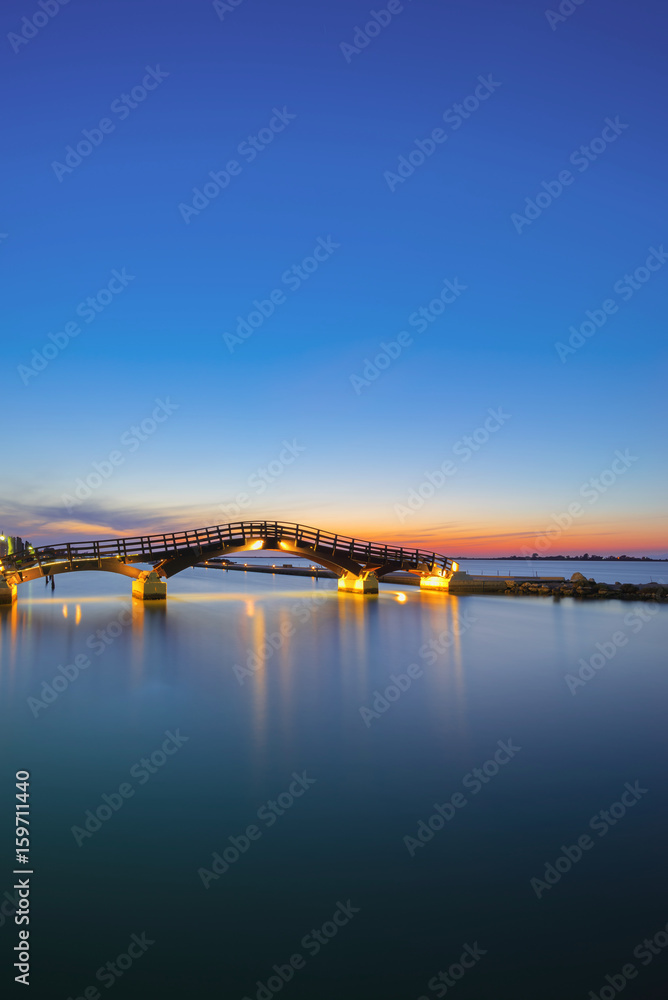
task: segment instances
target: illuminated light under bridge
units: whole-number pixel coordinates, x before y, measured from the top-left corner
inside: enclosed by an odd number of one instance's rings
[[[0,604],[13,603],[18,585],[42,577],[69,572],[92,571],[114,572],[133,578],[132,595],[141,600],[165,599],[166,581],[169,577],[206,560],[234,553],[262,549],[286,552],[337,573],[339,591],[363,595],[378,594],[378,582],[391,573],[402,571],[417,574],[424,589],[447,591],[451,577],[459,568],[456,562],[438,553],[361,540],[290,522],[255,520],[236,522],[188,531],[82,542],[62,543],[31,548],[20,556],[3,555],[0,565]],[[153,563],[154,570],[139,570],[133,563]]]

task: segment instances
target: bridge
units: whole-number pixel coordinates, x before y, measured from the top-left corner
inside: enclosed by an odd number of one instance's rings
[[[422,588],[446,591],[452,574],[459,568],[452,560],[438,553],[365,541],[290,522],[261,520],[235,522],[188,531],[68,543],[31,548],[22,554],[7,555],[0,558],[0,604],[13,603],[18,585],[40,578],[63,573],[86,571],[102,571],[118,573],[133,578],[132,595],[142,600],[165,599],[167,590],[166,579],[207,559],[245,551],[274,550],[305,558],[337,573],[339,591],[365,595],[378,593],[378,582],[392,572],[401,571],[418,574]],[[140,570],[134,563],[154,565],[152,570]]]

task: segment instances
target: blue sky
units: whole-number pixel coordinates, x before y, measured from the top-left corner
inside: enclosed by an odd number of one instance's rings
[[[1,15],[0,73],[11,100],[6,108],[4,194],[0,221],[4,311],[5,417],[1,528],[43,540],[222,522],[238,494],[247,494],[242,516],[298,520],[335,530],[483,554],[520,551],[627,448],[634,459],[554,544],[559,551],[667,553],[665,433],[657,417],[665,383],[666,209],[662,190],[665,155],[665,7],[586,0],[552,29],[541,3],[407,0],[359,52],[342,51],[373,18],[366,3],[247,0],[219,16],[212,2],[71,0],[37,30],[22,23],[41,10],[36,0],[6,0]],[[402,517],[398,508],[498,406],[511,416],[417,509]],[[618,308],[563,361],[556,348],[608,299]],[[447,279],[466,289],[421,331],[408,318],[438,297]],[[566,169],[573,180],[519,231],[513,220]],[[232,160],[239,164],[229,182],[195,215],[181,209]],[[404,330],[412,339],[377,377],[360,386],[365,366]],[[279,289],[278,304],[246,340],[229,346],[239,322]],[[108,131],[78,164],[65,154],[106,118]],[[70,322],[80,329],[42,368],[34,359]],[[132,426],[150,428],[156,400],[171,400],[170,414],[132,447]],[[464,119],[453,109],[475,94],[481,79],[494,81],[491,91]],[[415,149],[439,127],[446,137],[421,164]],[[123,459],[97,485],[95,471],[114,451]],[[412,152],[414,168],[401,184],[387,179]],[[261,493],[248,479],[276,462]],[[103,291],[95,318],[79,304]],[[80,502],[73,490],[91,475],[94,485]],[[283,463],[284,441],[297,442],[297,456]],[[586,170],[575,151],[594,142]],[[252,162],[248,138],[261,136]]]

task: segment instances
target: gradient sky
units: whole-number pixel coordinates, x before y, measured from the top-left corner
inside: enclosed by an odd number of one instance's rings
[[[668,240],[665,197],[666,9],[661,1],[586,0],[552,30],[542,3],[525,0],[410,0],[358,54],[341,50],[370,19],[370,5],[359,0],[245,0],[222,16],[205,0],[71,0],[23,45],[7,37],[39,9],[37,0],[5,0],[1,15],[5,172],[0,220],[4,316],[4,423],[0,529],[42,542],[220,523],[243,516],[299,521],[339,532],[439,549],[449,555],[522,553],[573,502],[583,510],[542,552],[666,555],[665,300],[668,261],[631,294],[613,288]],[[519,234],[510,217],[567,168],[575,180]],[[179,206],[235,158],[242,169],[208,206],[185,222]],[[554,346],[610,298],[619,309],[564,362]],[[393,192],[384,176],[438,127],[448,138]],[[224,337],[277,287],[286,298],[253,334],[231,352]],[[351,379],[403,330],[414,339],[380,376],[356,392]],[[124,268],[134,278],[90,324],[77,315],[77,306]],[[446,278],[467,287],[423,333],[408,325],[408,317],[438,295]],[[105,117],[116,127],[61,180],[53,166]],[[269,124],[275,109],[297,116],[250,163],[237,147]],[[310,254],[320,238],[340,244],[295,291],[281,277]],[[442,117],[489,76],[500,86],[456,129]],[[627,126],[583,172],[568,158],[603,133],[606,117]],[[124,119],[110,107],[157,66],[168,75]],[[401,512],[429,473],[451,459],[456,470],[417,511]],[[81,504],[63,501],[115,450],[123,461]],[[459,444],[500,407],[510,416],[467,461]],[[73,321],[82,331],[35,375],[25,374],[46,343]],[[150,417],[159,398],[179,407],[135,448],[126,432]],[[304,450],[259,493],[257,470],[279,460],[286,440]],[[581,496],[582,485],[610,469],[617,451],[631,456],[605,489]]]

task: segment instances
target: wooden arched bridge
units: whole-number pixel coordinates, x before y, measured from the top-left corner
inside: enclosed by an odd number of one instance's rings
[[[419,576],[421,586],[434,589],[445,589],[458,564],[438,553],[365,541],[290,522],[255,520],[236,522],[188,531],[49,545],[27,550],[21,555],[0,557],[0,601],[4,592],[5,603],[15,597],[17,586],[31,580],[60,573],[84,571],[108,571],[134,577],[133,595],[143,599],[166,597],[166,579],[207,559],[250,550],[276,550],[301,557],[334,571],[339,577],[339,589],[362,594],[378,593],[378,580],[395,571],[413,572]],[[153,564],[153,570],[139,570],[133,563]]]

